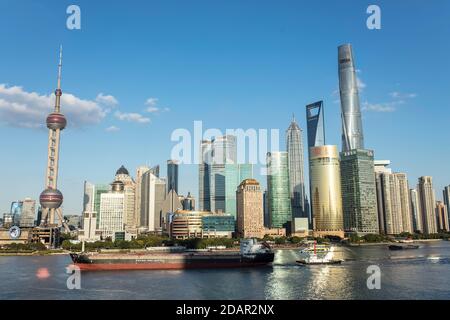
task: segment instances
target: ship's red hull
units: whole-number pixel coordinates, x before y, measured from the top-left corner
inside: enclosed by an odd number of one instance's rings
[[[252,267],[263,266],[267,265],[267,262],[262,262],[260,263],[254,262],[250,263],[191,263],[187,264],[179,263],[163,263],[159,264],[151,263],[143,263],[133,264],[125,263],[97,264],[75,263],[75,265],[79,267],[81,271],[101,271],[124,270],[181,270],[185,269],[226,268],[239,268]]]

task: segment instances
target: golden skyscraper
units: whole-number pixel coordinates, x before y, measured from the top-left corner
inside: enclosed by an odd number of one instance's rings
[[[337,146],[333,145],[325,145],[310,148],[310,172],[311,194],[311,206],[313,215],[314,227],[314,234],[317,236],[331,235],[344,237],[343,217],[341,188],[340,173],[339,156]]]

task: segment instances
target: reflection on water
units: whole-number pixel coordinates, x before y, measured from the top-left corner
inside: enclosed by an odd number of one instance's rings
[[[310,266],[298,265],[295,261],[299,259],[298,250],[277,250],[273,266],[258,268],[237,269],[165,271],[115,271],[82,273],[81,290],[68,290],[65,284],[69,275],[65,273],[71,258],[65,256],[17,257],[0,257],[0,282],[2,286],[0,293],[0,299],[199,299],[399,299],[450,299],[450,243],[445,241],[422,244],[418,250],[390,251],[384,246],[354,247],[336,247],[335,258],[345,260],[341,265],[320,265]],[[369,290],[366,285],[368,275],[365,270],[373,263],[381,268],[381,290]]]

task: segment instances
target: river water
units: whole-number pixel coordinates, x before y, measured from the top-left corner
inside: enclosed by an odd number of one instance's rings
[[[0,256],[0,300],[11,299],[153,299],[287,299],[450,299],[450,241],[439,241],[422,244],[418,250],[389,251],[385,246],[349,247],[337,247],[336,257],[347,260],[340,265],[320,266],[302,266],[295,263],[298,255],[296,250],[276,250],[275,260],[272,266],[247,269],[221,269],[170,271],[124,271],[86,272],[81,274],[81,289],[68,290],[66,268],[71,262],[67,255],[39,256]],[[381,272],[380,289],[368,289],[367,284],[368,277],[367,268],[372,265],[378,266]]]

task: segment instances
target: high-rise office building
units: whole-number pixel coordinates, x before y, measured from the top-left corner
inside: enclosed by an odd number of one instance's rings
[[[84,181],[84,187],[83,206],[83,212],[93,212],[94,210],[95,187],[95,185],[87,181]]]
[[[212,154],[212,142],[209,140],[202,140],[200,145],[199,166],[199,210],[204,211],[211,211],[210,192],[210,169]]]
[[[36,209],[36,201],[29,198],[25,198],[22,203],[23,203],[22,208],[22,215],[20,221],[20,227],[34,227],[35,225]]]
[[[378,215],[380,233],[387,234],[398,234],[404,232],[413,233],[413,225],[409,189],[406,173],[392,173],[391,169],[386,167],[391,163],[385,160],[374,162],[374,167],[376,180]]]
[[[13,201],[11,204],[10,210],[10,214],[12,218],[12,225],[16,225],[19,226],[20,224],[22,214],[23,206],[23,201]]]
[[[167,163],[167,192],[169,192],[174,189],[177,194],[178,192],[178,165],[179,167],[178,161],[174,160],[168,160]]]
[[[306,106],[307,133],[308,139],[308,157],[311,156],[310,152],[310,148],[314,147],[325,146],[325,137],[324,116],[324,112],[323,101],[319,101],[314,103],[313,103]],[[313,210],[309,203],[305,207],[308,212],[307,216],[309,220],[309,227],[312,228],[313,215]],[[311,188],[311,180],[309,184],[310,190],[310,200],[311,198],[312,191]]]
[[[212,141],[212,162],[210,166],[210,194],[211,212],[226,213],[226,164],[237,164],[237,144],[236,137],[232,135],[226,135],[224,136],[215,137]],[[235,191],[237,184],[234,190]]]
[[[135,203],[135,191],[136,186],[134,181],[130,175],[128,170],[122,165],[116,172],[115,181],[120,181],[124,183],[125,212],[124,221],[126,230],[135,233],[134,229],[136,228]]]
[[[446,232],[450,231],[449,224],[449,219],[446,205],[441,201],[437,201],[436,204],[436,214],[437,226],[438,232],[442,232],[442,231]]]
[[[298,125],[294,117],[293,117],[292,121],[286,132],[286,148],[288,156],[290,191],[292,213],[293,217],[306,217],[305,202],[304,170],[304,155],[302,135],[302,130]]]
[[[324,116],[323,101],[319,101],[314,103],[313,103],[306,106],[307,131],[308,139],[308,148],[320,146],[326,145],[325,144]]]
[[[244,180],[253,178],[253,164],[226,164],[225,167],[225,210],[224,212],[231,215],[236,219],[236,190],[240,183]]]
[[[342,204],[339,157],[337,147],[333,145],[325,145],[323,146],[311,147],[309,160],[310,164],[311,204],[314,224],[313,222],[314,233],[318,236],[330,235],[344,237],[344,228]]]
[[[163,208],[166,197],[166,181],[158,177],[152,173],[152,169],[142,174],[141,198],[140,227],[144,227],[149,231],[158,231],[162,229],[163,213]]]
[[[390,210],[390,205],[387,205],[388,201],[384,201],[384,197],[386,197],[386,193],[391,189],[386,188],[386,179],[382,176],[385,174],[392,174],[392,169],[387,167],[391,164],[389,160],[375,160],[374,162],[375,180],[376,184],[377,206],[378,216],[379,232],[382,234],[386,234],[386,222],[385,220],[386,210]],[[390,198],[387,199],[390,200]]]
[[[252,171],[252,167],[244,165],[239,166],[236,161],[237,153],[236,137],[232,135],[217,136],[212,140],[202,140],[200,148],[199,183],[199,210],[221,213],[231,211],[235,217],[236,210],[235,205],[235,191],[240,182],[239,177],[247,178],[253,175],[249,176],[244,172]],[[229,202],[228,208],[227,201]]]
[[[410,197],[411,211],[413,222],[413,228],[414,232],[418,231],[423,232],[422,222],[422,218],[421,214],[420,207],[419,197],[417,189],[410,189]]]
[[[268,202],[270,225],[271,228],[284,228],[290,231],[291,229],[292,216],[289,186],[288,161],[288,156],[287,152],[282,152],[279,151],[275,152],[267,152],[267,178],[268,198]]]
[[[445,205],[446,205],[449,221],[450,219],[450,184],[449,186],[445,186],[443,192],[443,200]]]
[[[142,175],[151,169],[147,166],[139,166],[136,171],[136,175],[135,198],[135,219],[136,219],[135,223],[137,227],[141,226],[141,221],[140,223],[141,216],[140,211],[141,213],[141,208],[142,180]]]
[[[340,153],[341,184],[344,216],[344,227],[346,231],[354,232],[362,234],[379,233],[376,190],[373,151],[369,150],[356,149]]]
[[[100,206],[101,194],[110,192],[111,186],[107,184],[95,184],[85,181],[84,184],[83,210],[83,212],[94,212],[97,219],[97,223],[96,227],[99,228],[100,218]]]
[[[120,232],[124,231],[126,208],[125,204],[124,183],[116,180],[111,185],[112,189],[111,192],[106,193],[102,193],[100,197],[100,218],[99,229],[104,237],[112,237],[116,232]]]
[[[339,83],[341,106],[342,134],[342,151],[344,152],[356,149],[364,149],[363,129],[362,124],[356,71],[351,44],[345,44],[338,47],[338,61]]]
[[[241,182],[236,191],[237,197],[237,232],[240,237],[245,238],[250,238],[254,237],[259,238],[263,237],[264,229],[263,197],[259,182],[254,179],[246,179]]]
[[[413,228],[413,220],[412,216],[410,200],[409,195],[409,185],[406,173],[400,173],[398,172],[394,174],[398,183],[399,193],[400,207],[402,218],[402,226],[403,232],[413,233],[414,229]]]
[[[419,198],[420,209],[422,221],[423,233],[428,234],[433,234],[438,232],[435,213],[435,196],[432,181],[432,177],[428,176],[423,176],[419,178],[419,182],[417,187]]]

